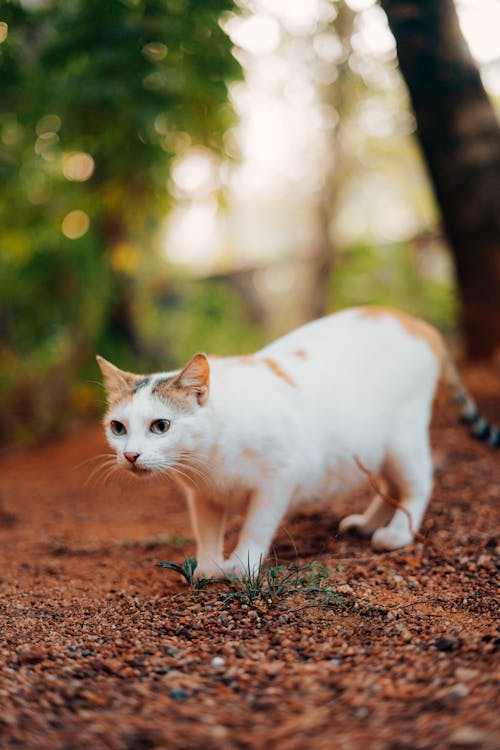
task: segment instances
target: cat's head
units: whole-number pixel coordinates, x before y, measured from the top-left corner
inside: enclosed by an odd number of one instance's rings
[[[209,421],[207,416],[209,396],[209,366],[206,356],[200,353],[195,355],[181,371],[146,376],[123,371],[98,355],[97,361],[103,375],[109,408],[104,418],[105,431],[108,442],[115,451],[120,466],[138,475],[162,472],[176,469],[180,474],[187,465],[192,465],[192,459],[202,446]]]

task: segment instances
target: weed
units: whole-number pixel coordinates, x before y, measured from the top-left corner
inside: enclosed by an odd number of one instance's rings
[[[155,564],[156,567],[163,567],[172,570],[180,575],[185,579],[192,590],[200,590],[210,583],[212,579],[206,578],[195,578],[194,574],[198,564],[196,558],[190,557],[186,557],[182,565],[169,561],[161,561]]]
[[[51,550],[52,554],[57,555],[63,555],[69,553],[69,546],[66,539],[65,535],[62,533],[58,533],[54,538],[51,544]]]
[[[321,563],[312,562],[301,565],[296,560],[287,565],[279,564],[275,559],[275,564],[266,566],[260,562],[257,568],[248,565],[243,577],[229,575],[220,582],[230,589],[224,601],[234,601],[249,605],[259,602],[270,608],[276,606],[277,602],[289,597],[298,592],[303,592],[309,597],[318,594],[330,604],[339,598],[333,588],[325,584],[330,575],[330,569]],[[159,561],[154,566],[169,569],[181,575],[193,591],[204,589],[214,579],[206,578],[196,578],[194,574],[197,567],[197,559],[188,556],[182,565],[171,561]]]
[[[184,546],[192,541],[187,537],[180,533],[174,533],[168,540],[169,544],[176,546]]]
[[[171,546],[182,547],[189,543],[191,540],[181,534],[176,533],[171,536],[167,534],[159,534],[156,536],[139,540],[126,539],[122,541],[121,546],[126,549],[138,548],[146,550],[151,550],[167,546]]]
[[[330,587],[324,585],[324,581],[330,576],[330,570],[325,566],[316,562],[307,563],[301,566],[296,560],[288,565],[278,564],[276,560],[274,565],[264,566],[260,563],[257,568],[248,567],[245,575],[241,577],[227,576],[225,583],[229,586],[230,590],[227,598],[245,604],[252,604],[258,601],[265,603],[270,608],[274,607],[278,601],[288,597],[300,591],[310,594],[319,591],[323,593],[330,591]]]

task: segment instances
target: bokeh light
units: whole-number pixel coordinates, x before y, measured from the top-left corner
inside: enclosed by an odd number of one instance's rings
[[[68,154],[63,158],[63,173],[67,180],[82,182],[90,179],[94,171],[95,165],[94,160],[90,154],[83,152],[76,153]]]
[[[68,239],[78,239],[85,235],[89,228],[90,224],[90,220],[88,214],[82,210],[78,209],[69,212],[64,218],[61,225],[61,231]]]

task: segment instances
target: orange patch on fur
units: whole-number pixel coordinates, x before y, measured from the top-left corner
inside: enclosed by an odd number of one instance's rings
[[[289,385],[297,389],[297,385],[291,377],[281,366],[277,361],[272,358],[261,358],[250,355],[244,355],[235,358],[235,361],[242,364],[253,365],[259,365],[263,364],[269,368],[274,375],[284,380]]]
[[[441,334],[431,325],[422,320],[400,311],[389,308],[368,306],[359,309],[359,313],[360,317],[368,318],[391,317],[398,321],[411,336],[424,340],[435,355],[441,362],[446,350]]]
[[[273,374],[282,379],[289,385],[292,387],[297,388],[297,384],[295,382],[285,370],[281,366],[277,361],[271,358],[266,358],[262,360],[266,365],[273,373]]]
[[[308,356],[307,352],[303,349],[299,349],[293,352],[293,354],[299,358],[304,360],[308,358]]]
[[[206,357],[203,353],[198,353],[189,361],[179,374],[164,382],[160,382],[153,390],[162,398],[172,401],[181,408],[189,408],[192,404],[193,397],[196,397],[197,402],[201,406],[207,402],[209,391],[210,368]]]
[[[260,458],[261,456],[258,451],[256,451],[250,448],[244,448],[242,452],[242,456],[246,458],[253,459]]]
[[[170,402],[182,410],[189,410],[192,404],[191,394],[185,389],[175,384],[176,383],[164,382],[166,383],[161,383],[155,387],[154,392],[162,399]]]

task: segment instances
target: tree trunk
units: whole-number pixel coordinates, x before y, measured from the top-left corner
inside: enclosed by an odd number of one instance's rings
[[[380,0],[396,40],[400,68],[409,90],[417,124],[418,135],[434,187],[444,226],[454,257],[461,304],[461,326],[467,355],[474,359],[491,357],[500,343],[500,129],[495,113],[482,84],[480,76],[461,32],[453,0]]]
[[[108,327],[115,340],[125,344],[135,357],[141,357],[142,351],[136,329],[133,302],[134,291],[132,279],[122,272],[114,272],[114,286],[113,303],[109,314]],[[101,232],[107,252],[111,253],[116,246],[128,241],[128,228],[124,217],[118,212],[111,212],[101,221]]]

